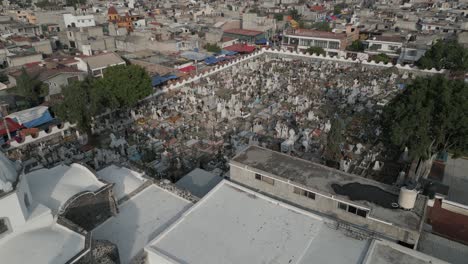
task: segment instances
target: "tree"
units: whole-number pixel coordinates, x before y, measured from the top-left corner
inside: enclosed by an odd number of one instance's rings
[[[218,45],[214,44],[207,43],[204,47],[208,52],[210,52],[217,53],[221,51],[221,49]]]
[[[66,6],[71,6],[75,7],[79,5],[86,4],[86,0],[66,0]]]
[[[40,103],[42,97],[46,96],[48,92],[48,87],[39,80],[37,75],[32,76],[28,74],[25,68],[22,68],[21,73],[16,80],[16,89],[19,94],[29,99],[32,103],[36,105]]]
[[[347,47],[347,50],[357,52],[362,52],[364,51],[364,47],[363,43],[359,40],[354,40],[356,41],[353,41],[351,45]]]
[[[3,72],[1,73],[0,74],[0,82],[3,83],[8,82],[9,80],[7,74],[6,76]]]
[[[324,31],[331,32],[332,29],[331,28],[329,23],[324,21],[320,22],[317,22],[312,25],[312,29],[313,28],[320,31]]]
[[[282,14],[275,14],[274,17],[277,21],[283,21],[283,19],[284,15]]]
[[[342,156],[341,152],[341,148],[340,145],[344,140],[342,133],[344,128],[342,124],[338,118],[336,118],[331,121],[331,127],[329,132],[327,135],[327,140],[325,148],[325,152],[324,154],[326,159],[331,160],[329,161],[339,162]]]
[[[137,65],[119,65],[117,66],[109,67],[104,72],[104,77],[96,80],[93,89],[98,89],[98,91],[93,91],[94,94],[100,94],[104,93],[107,101],[112,103],[112,107],[126,108],[134,106],[138,101],[146,97],[152,93],[151,79],[143,68]]]
[[[290,9],[288,13],[288,14],[293,20],[298,21],[300,20],[301,16],[298,12],[298,10],[294,9]]]
[[[371,56],[371,60],[376,61],[374,62],[378,63],[382,62],[386,64],[387,63],[391,61],[391,58],[387,55],[383,53],[382,53],[375,55]]]
[[[444,41],[440,40],[433,44],[429,50],[427,50],[423,57],[420,58],[416,63],[416,65],[422,68],[429,69],[433,68],[440,69],[456,70],[464,71],[468,70],[468,50],[459,44],[456,40],[452,40]]]
[[[425,173],[428,173],[434,156],[439,152],[448,151],[458,156],[468,154],[468,84],[458,80],[449,80],[442,76],[434,76],[430,77],[418,77],[400,94],[395,97],[384,109],[383,116],[384,135],[389,147],[396,147],[401,150],[408,148],[410,158],[429,161]]]
[[[92,121],[92,118],[95,114],[93,107],[93,101],[98,98],[94,98],[91,96],[92,82],[91,78],[84,81],[76,81],[71,83],[67,86],[63,88],[63,94],[64,100],[59,104],[53,108],[54,111],[59,118],[63,120],[66,120],[72,123],[76,123],[79,129],[86,132],[90,131],[90,125]]]
[[[312,54],[321,55],[325,55],[326,53],[326,52],[323,48],[319,47],[312,46],[306,49],[306,51],[307,53]]]
[[[347,4],[343,2],[343,3],[336,4],[334,7],[334,12],[332,13],[336,15],[341,14],[342,10],[348,7],[348,5]]]

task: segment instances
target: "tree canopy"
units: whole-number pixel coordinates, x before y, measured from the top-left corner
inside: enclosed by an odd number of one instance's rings
[[[84,81],[73,82],[63,89],[63,100],[55,109],[56,113],[61,119],[76,123],[81,130],[89,131],[92,117],[106,109],[112,110],[132,107],[139,101],[152,93],[151,79],[142,67],[135,65],[119,65],[108,68],[104,71],[104,77],[99,79],[93,79],[89,78]]]
[[[326,53],[324,49],[320,47],[311,46],[306,49],[306,52],[310,54],[325,55]]]
[[[216,44],[212,44],[208,43],[203,47],[209,52],[211,52],[216,53],[221,51],[221,48]]]
[[[438,69],[459,70],[464,71],[468,70],[468,50],[462,46],[455,40],[446,40],[448,41],[439,40],[431,46],[431,47],[416,63],[416,65],[422,68],[429,69],[434,68]]]
[[[110,67],[104,71],[104,77],[96,80],[93,86],[94,89],[99,89],[93,93],[98,95],[101,94],[106,97],[106,101],[113,102],[112,106],[120,108],[126,108],[134,106],[140,99],[142,99],[151,94],[152,91],[151,80],[147,73],[142,67],[135,65],[120,65],[116,66]],[[102,98],[104,97],[98,96]]]
[[[371,58],[369,58],[377,63],[384,62],[382,63],[387,63],[391,61],[391,58],[387,55],[383,53],[382,53],[375,55],[371,56]]]
[[[347,50],[357,52],[363,52],[365,48],[364,47],[363,43],[359,40],[354,40],[356,41],[353,41],[351,45],[347,47]]]
[[[24,68],[21,71],[21,73],[16,80],[16,90],[18,94],[24,96],[34,104],[36,105],[40,103],[42,98],[47,95],[48,91],[47,86],[42,83],[37,76],[30,75]]]
[[[331,32],[332,30],[332,28],[331,28],[329,23],[325,21],[321,21],[323,22],[317,22],[312,25],[312,29],[313,28],[320,31],[324,31]]]
[[[426,161],[439,152],[444,151],[449,151],[456,155],[463,155],[468,154],[468,85],[462,81],[456,80],[449,80],[442,76],[433,76],[431,77],[418,77],[400,94],[393,99],[384,109],[383,118],[384,135],[391,147],[397,147],[401,150],[408,146],[410,158],[421,158]]]

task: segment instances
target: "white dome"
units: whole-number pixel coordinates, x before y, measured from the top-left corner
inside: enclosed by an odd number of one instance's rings
[[[16,181],[18,174],[16,168],[15,163],[8,159],[3,152],[0,151],[0,190],[6,192],[11,191],[12,189],[12,184]]]

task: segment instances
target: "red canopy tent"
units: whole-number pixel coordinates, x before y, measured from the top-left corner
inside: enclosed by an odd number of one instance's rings
[[[232,51],[240,53],[252,53],[256,48],[255,46],[251,46],[246,44],[237,43],[223,48],[225,50]]]
[[[185,67],[179,69],[179,71],[186,73],[196,70],[196,67],[192,65]]]
[[[11,133],[16,131],[22,128],[22,126],[13,120],[9,118],[5,118],[6,123],[8,128],[8,131]],[[0,119],[0,136],[3,136],[7,134],[7,132],[4,121]]]

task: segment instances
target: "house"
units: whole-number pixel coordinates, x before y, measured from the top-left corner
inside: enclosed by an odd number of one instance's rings
[[[226,29],[228,30],[224,30],[223,37],[227,37],[232,39],[236,39],[240,41],[249,43],[253,44],[254,43],[258,40],[264,39],[267,35],[263,32],[261,31],[242,29]]]
[[[413,209],[409,210],[399,209],[399,196],[392,187],[372,180],[333,169],[325,166],[256,146],[250,146],[230,161],[230,174],[231,180],[248,187],[265,193],[294,205],[330,216],[342,222],[374,232],[390,240],[399,242],[410,247],[418,243],[426,201],[424,197],[408,190],[407,194],[412,194]],[[367,192],[372,192],[373,194],[362,196]],[[354,196],[360,194],[358,199]]]
[[[77,16],[70,14],[64,14],[63,17],[64,22],[66,27],[69,28],[76,28],[74,27],[80,28],[85,27],[96,26],[96,23],[93,15],[83,15]]]
[[[26,64],[32,63],[39,62],[43,59],[43,55],[40,53],[28,51],[23,51],[25,52],[21,52],[8,56],[7,57],[7,62],[9,67],[17,67],[22,66]]]
[[[282,45],[284,48],[303,51],[310,47],[319,47],[324,49],[327,53],[331,55],[335,55],[339,53],[339,51],[344,51],[347,46],[352,43],[348,43],[348,37],[346,33],[339,33],[329,32],[307,29],[292,29],[286,30],[283,34],[283,38]]]
[[[364,42],[367,47],[366,52],[371,55],[382,53],[386,54],[390,57],[398,57],[405,41],[404,38],[399,35],[395,35],[387,36],[378,35],[370,38]]]
[[[75,57],[78,62],[77,67],[79,70],[87,72],[94,77],[103,77],[104,70],[109,67],[120,65],[124,65],[126,64],[124,60],[114,52],[105,52],[91,56]]]
[[[124,16],[120,15],[117,10],[114,6],[110,6],[107,12],[107,18],[108,22],[116,24],[119,28],[126,28],[128,32],[132,32],[135,27],[138,27],[144,24],[147,24],[143,21],[139,21],[144,19],[144,16],[140,15],[132,15],[127,12],[126,12]]]
[[[62,91],[62,88],[68,85],[74,81],[84,80],[87,75],[87,72],[79,70],[75,68],[66,66],[57,62],[49,61],[50,62],[39,63],[33,64],[23,68],[28,75],[36,78],[48,86],[48,95],[46,96],[46,100],[49,100],[55,96],[60,95]],[[8,75],[10,84],[10,88],[16,85],[16,79],[22,74],[23,70],[18,70],[9,73]]]

